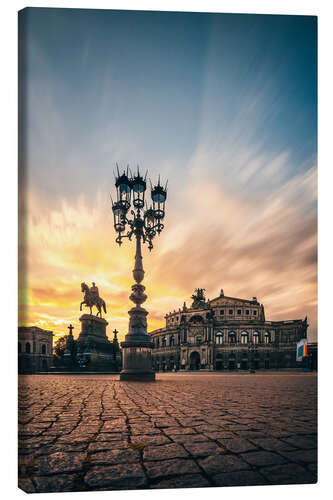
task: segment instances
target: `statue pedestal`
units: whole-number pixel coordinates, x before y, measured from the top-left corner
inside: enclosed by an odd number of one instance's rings
[[[88,342],[99,343],[108,343],[109,341],[106,334],[106,327],[108,323],[105,319],[101,318],[88,314],[83,314],[79,319],[81,323],[81,331],[78,340],[79,342],[83,342],[90,343]]]
[[[113,343],[109,340],[106,334],[106,329],[108,322],[102,318],[88,314],[83,314],[79,319],[81,323],[81,330],[77,342],[77,358],[82,361],[83,368],[89,371],[94,371],[107,370],[118,371],[119,361],[116,354]]]

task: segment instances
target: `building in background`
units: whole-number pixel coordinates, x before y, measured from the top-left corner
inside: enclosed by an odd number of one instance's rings
[[[52,351],[53,343],[53,332],[48,330],[44,330],[38,327],[33,326],[31,327],[18,327],[18,369],[20,373],[24,372],[29,373],[48,371],[52,365],[53,355]]]
[[[308,366],[306,358],[301,364],[296,362],[296,345],[299,340],[307,338],[308,318],[283,321],[266,321],[264,307],[254,296],[251,300],[225,296],[222,289],[219,297],[212,300],[206,300],[203,289],[196,289],[191,307],[187,308],[185,302],[182,309],[169,313],[165,316],[166,326],[150,333],[155,346],[152,353],[154,369],[158,371],[173,370],[246,370],[289,369]],[[316,356],[317,348],[316,344],[311,345],[311,350],[314,354],[312,359]]]

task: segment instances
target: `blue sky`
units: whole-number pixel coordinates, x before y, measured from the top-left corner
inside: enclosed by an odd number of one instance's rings
[[[316,208],[317,104],[317,21],[315,17],[296,16],[169,13],[31,8],[21,13],[26,29],[26,53],[27,71],[21,74],[27,97],[27,146],[25,153],[28,170],[27,188],[32,200],[29,206],[34,226],[50,224],[52,210],[58,214],[81,205],[81,209],[107,211],[108,194],[113,188],[113,165],[139,164],[155,178],[158,173],[169,178],[169,225],[150,264],[155,279],[164,254],[168,263],[172,251],[174,283],[170,283],[171,297],[176,302],[196,286],[210,287],[212,296],[223,286],[227,295],[254,295],[270,305],[271,319],[291,319],[287,315],[311,316],[313,336],[316,330]],[[183,253],[187,255],[194,237],[198,251],[188,270]],[[217,263],[213,281],[206,264],[214,259]],[[200,284],[194,278],[193,267],[200,271]],[[296,303],[289,311],[290,299]]]

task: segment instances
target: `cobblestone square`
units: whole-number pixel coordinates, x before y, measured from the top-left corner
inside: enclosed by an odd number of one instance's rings
[[[310,373],[258,373],[254,374],[210,373],[158,373],[156,383],[120,382],[117,375],[32,375],[19,377],[19,487],[27,492],[46,492],[195,487],[313,483],[317,482],[317,376]]]

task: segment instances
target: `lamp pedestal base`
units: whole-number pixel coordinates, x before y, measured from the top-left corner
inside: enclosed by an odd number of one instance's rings
[[[152,343],[150,339],[146,342],[126,341],[121,344],[122,348],[123,364],[123,368],[120,374],[120,380],[135,381],[155,381],[155,373],[152,369]]]

